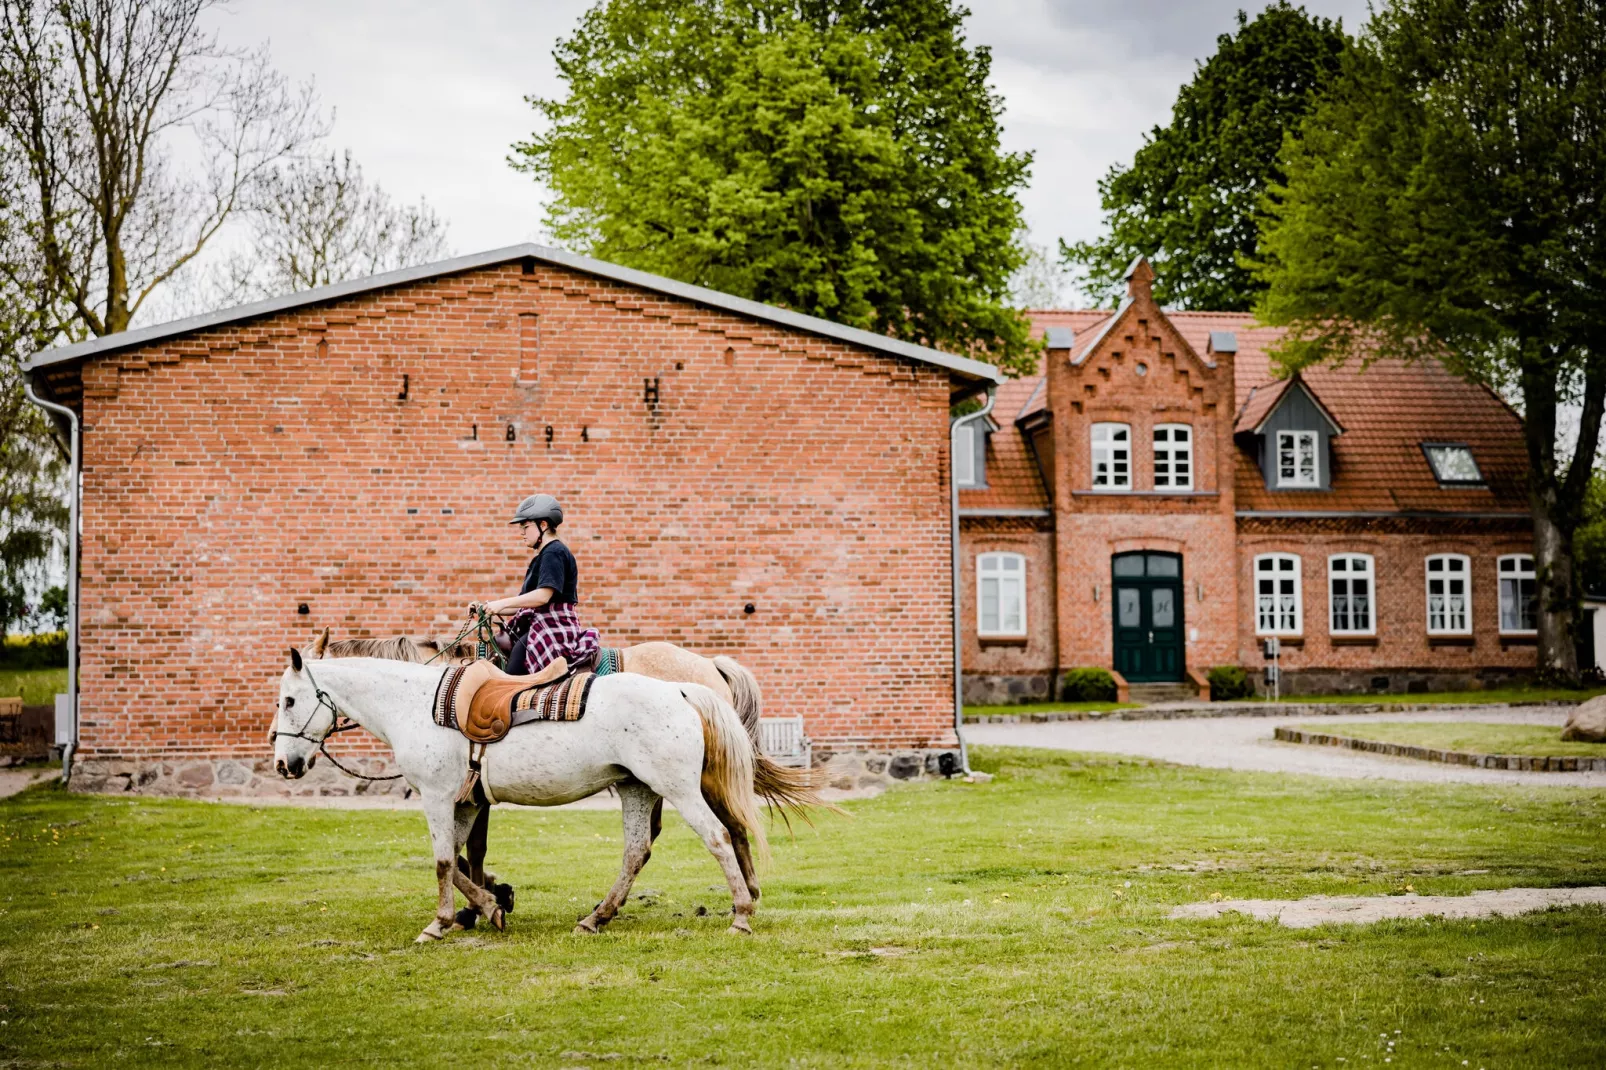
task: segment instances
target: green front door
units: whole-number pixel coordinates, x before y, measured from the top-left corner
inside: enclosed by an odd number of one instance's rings
[[[1181,555],[1156,552],[1135,552],[1115,555],[1112,561],[1112,574],[1115,668],[1130,682],[1158,682],[1181,681],[1184,676],[1183,612]]]

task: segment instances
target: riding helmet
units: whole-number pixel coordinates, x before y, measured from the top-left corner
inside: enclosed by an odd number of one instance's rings
[[[563,511],[556,499],[552,495],[539,493],[528,497],[521,502],[510,525],[526,521],[547,521],[550,526],[555,527],[561,524],[563,519]]]

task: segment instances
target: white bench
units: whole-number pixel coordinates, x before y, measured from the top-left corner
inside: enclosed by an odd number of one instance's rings
[[[810,768],[812,763],[812,744],[805,734],[802,716],[787,717],[761,717],[759,721],[759,739],[762,752],[780,765]]]

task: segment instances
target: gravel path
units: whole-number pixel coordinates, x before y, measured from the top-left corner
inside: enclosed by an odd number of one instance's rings
[[[1299,900],[1225,900],[1178,906],[1169,916],[1173,919],[1218,917],[1227,912],[1241,912],[1261,920],[1276,921],[1289,928],[1307,928],[1329,923],[1370,923],[1387,919],[1438,917],[1449,919],[1518,915],[1557,906],[1606,905],[1606,887],[1592,886],[1577,888],[1515,888],[1474,892],[1464,896],[1420,896],[1416,895],[1349,897],[1314,896]]]
[[[1529,707],[1499,708],[1459,707],[1445,710],[1287,718],[1229,717],[1144,721],[1073,721],[1037,724],[983,724],[967,726],[964,733],[968,743],[1127,754],[1210,768],[1307,774],[1345,778],[1373,778],[1421,782],[1606,788],[1606,773],[1541,773],[1485,769],[1362,753],[1339,748],[1275,742],[1272,737],[1278,724],[1319,723],[1323,726],[1384,721],[1461,721],[1548,725],[1560,729],[1569,711],[1564,707]]]

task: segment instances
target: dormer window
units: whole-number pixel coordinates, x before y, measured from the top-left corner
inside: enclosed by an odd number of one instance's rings
[[[953,478],[956,486],[963,488],[986,488],[986,461],[987,437],[991,429],[984,421],[979,420],[958,425],[954,430],[953,455]]]
[[[1318,488],[1320,484],[1318,465],[1319,433],[1315,431],[1278,431],[1276,435],[1277,487],[1282,488]]]
[[[1422,448],[1438,482],[1441,487],[1480,487],[1486,485],[1469,446],[1455,443],[1423,443]]]

